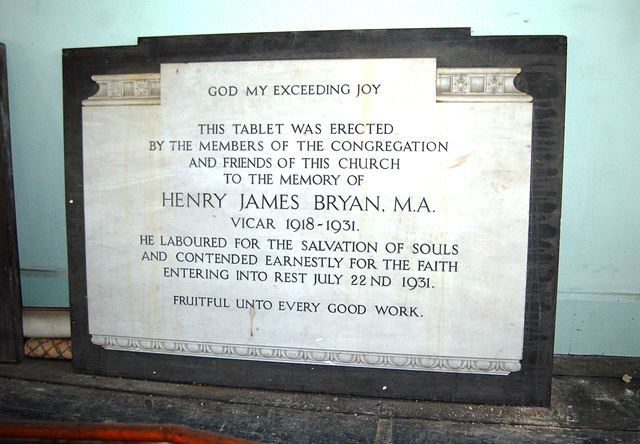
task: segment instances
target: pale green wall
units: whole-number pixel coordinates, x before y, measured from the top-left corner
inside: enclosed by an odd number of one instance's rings
[[[7,45],[12,140],[20,252],[25,305],[68,306],[64,196],[61,49],[65,48],[135,44],[138,36],[346,29],[434,27],[471,27],[473,35],[511,35],[560,34],[568,36],[569,45],[563,212],[556,353],[640,356],[640,210],[638,177],[640,173],[640,0],[625,0],[412,1],[344,0],[325,2],[282,1],[260,2],[238,1],[106,1],[70,0],[64,1],[0,0],[0,40]]]

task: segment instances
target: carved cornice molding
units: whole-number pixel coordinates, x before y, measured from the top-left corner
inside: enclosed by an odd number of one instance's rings
[[[99,89],[96,94],[83,101],[83,106],[138,105],[160,105],[160,73],[151,74],[147,73],[145,74],[103,75],[96,75],[91,78],[99,85]]]
[[[498,375],[505,375],[521,370],[521,364],[519,360],[429,356],[401,355],[392,354],[386,355],[358,352],[284,348],[279,347],[252,346],[151,339],[96,335],[92,335],[92,343],[109,350],[206,357],[305,364],[328,365],[389,369]]]
[[[515,78],[520,72],[520,68],[437,68],[437,92],[436,101],[441,102],[532,102],[532,97],[518,90],[514,85]]]
[[[532,97],[518,90],[514,83],[515,78],[520,72],[520,68],[437,68],[436,102],[532,102]],[[136,105],[160,105],[160,73],[147,73],[145,74],[101,75],[92,76],[92,80],[99,84],[99,89],[96,94],[83,101],[83,106]]]

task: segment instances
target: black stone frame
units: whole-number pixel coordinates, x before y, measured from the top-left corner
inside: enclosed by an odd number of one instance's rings
[[[18,248],[11,149],[7,67],[6,46],[0,42],[0,191],[0,225],[1,229],[0,240],[0,362],[15,362],[21,360],[24,356],[24,343],[22,321],[22,299],[20,281]]]
[[[562,179],[566,64],[566,36],[494,36],[472,37],[468,28],[449,29],[356,30],[158,37],[140,38],[136,46],[68,49],[63,51],[64,115],[68,250],[74,367],[76,371],[91,374],[218,385],[398,398],[542,406],[549,406],[553,354]],[[88,328],[83,199],[83,173],[81,101],[94,94],[98,88],[90,76],[104,74],[159,73],[161,63],[311,59],[406,58],[412,57],[437,58],[438,67],[519,67],[523,72],[516,78],[518,88],[533,97],[532,167],[525,331],[522,369],[507,376],[499,376],[293,364],[213,358],[203,358],[106,350],[91,343]]]

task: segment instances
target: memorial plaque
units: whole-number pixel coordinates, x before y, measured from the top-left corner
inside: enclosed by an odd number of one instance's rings
[[[242,386],[429,399],[537,404],[548,403],[552,348],[561,174],[565,39],[553,37],[471,39],[465,30],[407,30],[184,37],[142,39],[137,47],[65,50],[65,107],[70,264],[76,369],[92,373]]]

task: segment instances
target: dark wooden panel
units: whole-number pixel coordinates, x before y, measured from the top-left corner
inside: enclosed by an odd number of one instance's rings
[[[156,382],[73,374],[69,361],[26,359],[20,364],[0,364],[0,421],[60,421],[135,424],[177,424],[195,429],[264,442],[320,443],[369,442],[517,442],[564,443],[637,442],[640,437],[640,381],[625,382],[620,378],[554,376],[551,408],[539,408],[381,399],[349,396],[283,392]],[[565,357],[565,368],[568,373],[581,373],[580,368],[601,359]]]
[[[565,100],[566,38],[562,36],[472,37],[468,29],[409,29],[396,30],[337,31],[140,38],[137,46],[64,50],[64,91],[65,149],[71,310],[75,368],[79,372],[170,381],[188,381],[196,383],[374,396],[527,405],[549,405],[554,334],[561,199]],[[96,88],[89,76],[97,74],[159,72],[161,63],[194,61],[363,58],[379,57],[435,57],[441,67],[520,67],[519,87],[533,97],[533,130],[531,200],[524,351],[521,371],[505,376],[498,376],[334,367],[171,356],[109,351],[90,343],[87,320],[83,198],[81,101],[94,93]]]
[[[9,362],[18,361],[23,358],[22,308],[17,241],[11,149],[6,49],[4,44],[0,44],[0,172],[2,176],[0,182],[0,226],[2,230],[0,237],[0,361]]]

